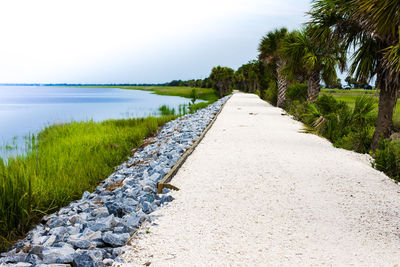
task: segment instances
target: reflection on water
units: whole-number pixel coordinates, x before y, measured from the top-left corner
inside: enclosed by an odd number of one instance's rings
[[[0,158],[9,155],[17,146],[17,150],[24,151],[24,137],[37,132],[46,126],[55,123],[68,122],[73,120],[78,121],[90,120],[99,121],[115,118],[143,117],[156,114],[158,107],[164,104],[177,109],[180,104],[187,104],[189,100],[181,97],[171,96],[159,96],[146,91],[128,90],[113,88],[66,87],[36,86],[0,86],[0,148]]]

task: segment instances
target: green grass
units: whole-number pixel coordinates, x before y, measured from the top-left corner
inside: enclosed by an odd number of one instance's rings
[[[200,109],[204,108],[218,100],[219,98],[216,91],[214,89],[210,88],[186,87],[161,86],[160,86],[114,86],[117,88],[133,90],[137,90],[152,91],[154,94],[161,95],[179,96],[187,98],[192,98],[194,88],[196,91],[197,100],[198,99],[204,100],[208,102],[201,102],[193,104],[188,105],[189,113],[193,113]],[[187,113],[180,110],[178,115],[184,115]],[[160,110],[162,114],[168,114],[168,112],[164,113]],[[186,108],[185,106],[182,108]]]
[[[6,250],[14,240],[21,237],[30,229],[31,225],[38,222],[43,215],[53,212],[74,200],[79,199],[84,191],[92,191],[97,185],[114,171],[114,167],[125,161],[130,154],[131,149],[141,144],[145,137],[155,134],[161,125],[177,117],[171,114],[170,116],[142,118],[136,119],[108,120],[103,122],[74,122],[49,126],[40,132],[37,137],[31,138],[31,148],[25,155],[9,158],[5,161],[0,158],[0,251]]]
[[[215,90],[211,88],[206,88],[184,87],[178,87],[158,86],[128,86],[124,87],[118,87],[124,89],[143,90],[148,91],[152,91],[156,94],[161,95],[182,96],[181,97],[191,98],[191,93],[193,88],[197,89],[199,99],[204,100],[211,102],[216,102],[214,101],[218,100],[218,95],[217,95]]]
[[[160,95],[179,96],[187,98],[191,98],[191,93],[193,88],[197,89],[198,95],[198,99],[207,101],[211,103],[217,101],[219,97],[214,89],[210,88],[185,87],[162,86],[90,86],[93,87],[98,87],[117,88],[133,90],[151,91],[155,94]]]
[[[374,98],[375,100],[373,113],[377,118],[378,110],[378,105],[379,97],[376,92],[375,90],[354,89],[350,90],[328,89],[322,89],[321,94],[331,95],[336,99],[342,101],[344,101],[349,107],[354,108],[356,98],[359,96],[370,96]],[[393,118],[394,125],[396,129],[400,129],[400,105],[399,100],[396,105],[394,113]]]

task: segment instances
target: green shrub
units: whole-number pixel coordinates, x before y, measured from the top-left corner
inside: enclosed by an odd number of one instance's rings
[[[352,131],[348,134],[337,140],[334,144],[335,147],[338,147],[343,148],[348,150],[352,150],[361,153],[368,153],[370,149],[372,142],[372,140],[375,129],[374,127],[366,127],[362,129],[360,130],[362,131]]]
[[[307,84],[301,83],[296,83],[289,85],[286,92],[286,96],[288,100],[293,101],[297,101],[295,100],[302,102],[307,100]]]
[[[397,181],[399,181],[400,177],[400,141],[394,141],[390,142],[389,140],[385,140],[380,142],[379,147],[372,156],[376,159],[373,165],[376,169],[384,172],[386,174]]]
[[[323,95],[314,103],[303,102],[296,100],[288,104],[288,112],[294,116],[294,118],[300,120],[310,127],[306,132],[313,132],[325,137],[332,142],[335,146],[353,150],[363,153],[368,152],[371,144],[374,130],[374,124],[375,118],[371,115],[373,110],[374,100],[367,97],[357,97],[354,109],[350,109],[344,102],[338,101],[331,96]]]
[[[348,107],[347,106],[344,102],[336,100],[333,96],[329,95],[323,95],[319,97],[315,103],[316,106],[322,115],[326,115],[332,113],[334,113],[341,109],[342,109],[346,108],[344,106]]]
[[[268,89],[264,91],[264,96],[266,101],[275,106],[277,105],[277,86],[275,81],[271,81],[268,85]]]

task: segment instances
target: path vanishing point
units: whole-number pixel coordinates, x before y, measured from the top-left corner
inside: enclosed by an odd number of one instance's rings
[[[237,93],[232,96],[203,140],[183,165],[171,183],[182,190],[173,192],[174,201],[155,212],[153,222],[145,225],[136,239],[132,243],[133,250],[126,254],[126,266],[306,266],[314,265],[343,266],[400,266],[400,187],[384,174],[372,168],[369,156],[335,148],[326,140],[316,135],[301,133],[302,124],[283,114],[282,110],[272,106],[252,94]]]

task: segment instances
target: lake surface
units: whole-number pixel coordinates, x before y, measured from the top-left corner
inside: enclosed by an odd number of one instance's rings
[[[137,117],[144,117],[150,115],[158,114],[158,108],[164,104],[177,109],[181,104],[188,104],[190,100],[182,97],[155,95],[148,91],[128,90],[113,88],[68,87],[35,86],[0,86],[0,157],[4,157],[16,152],[5,151],[6,145],[17,146],[19,152],[24,151],[24,146],[25,142],[24,137],[32,133],[36,133],[48,125],[56,123],[75,121],[84,121],[89,120],[100,121],[113,118],[114,119]]]

